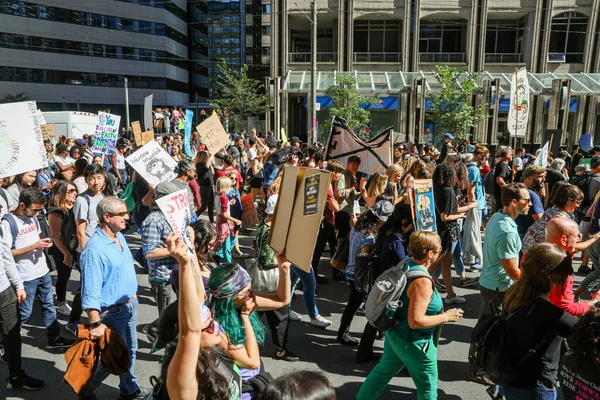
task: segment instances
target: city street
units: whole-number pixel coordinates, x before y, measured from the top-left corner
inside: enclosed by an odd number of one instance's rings
[[[301,358],[301,362],[291,363],[273,359],[274,349],[268,334],[265,346],[261,348],[261,354],[266,370],[276,377],[286,373],[303,369],[323,371],[336,388],[338,399],[354,399],[359,387],[376,363],[357,364],[355,360],[356,349],[342,346],[336,342],[336,332],[347,300],[348,290],[346,282],[331,282],[327,284],[318,285],[317,302],[320,313],[334,324],[325,330],[311,326],[302,298],[302,291],[297,291],[291,305],[292,309],[303,316],[303,322],[291,322],[288,347]],[[476,321],[481,302],[478,289],[466,289],[456,288],[457,293],[467,299],[467,303],[460,306],[465,312],[465,317],[457,323],[445,325],[442,332],[439,350],[439,385],[438,394],[440,399],[488,399],[484,386],[465,381],[470,332]],[[69,386],[62,380],[66,367],[62,350],[45,350],[46,338],[37,303],[31,323],[23,328],[23,366],[28,373],[46,381],[46,387],[39,392],[7,391],[4,381],[0,387],[0,399],[77,399]],[[157,317],[157,311],[148,286],[147,275],[138,273],[139,318],[138,327],[139,348],[135,368],[141,386],[150,388],[149,377],[159,373],[159,362],[163,352],[149,354],[150,344],[141,329]],[[415,386],[406,372],[402,372],[390,382],[380,399],[416,398]],[[111,375],[97,392],[98,399],[116,399],[118,392],[118,378]],[[360,337],[366,321],[363,313],[359,311],[352,323],[351,331],[354,336]],[[69,301],[79,281],[78,272],[74,271],[69,287]],[[128,235],[128,243],[134,251],[139,247],[139,235]],[[241,241],[244,252],[250,252],[251,237],[243,237]],[[320,271],[330,277],[331,273],[327,260],[323,258]],[[0,365],[0,376],[4,379],[7,375],[6,365]],[[382,351],[383,341],[376,340],[375,351]],[[63,326],[66,321],[65,316],[59,316]],[[581,276],[576,276],[576,282],[581,281]],[[65,330],[63,335],[71,335]]]

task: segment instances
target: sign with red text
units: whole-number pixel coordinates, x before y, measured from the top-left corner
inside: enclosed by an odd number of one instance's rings
[[[189,200],[187,190],[184,189],[156,199],[156,203],[162,212],[168,224],[176,235],[181,235],[188,246],[191,246],[191,240],[187,228],[189,226],[191,218]]]

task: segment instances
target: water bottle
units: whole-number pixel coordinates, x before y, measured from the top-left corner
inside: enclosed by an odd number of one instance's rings
[[[385,313],[386,317],[390,319],[393,319],[396,312],[399,306],[399,301],[389,301],[386,306]]]

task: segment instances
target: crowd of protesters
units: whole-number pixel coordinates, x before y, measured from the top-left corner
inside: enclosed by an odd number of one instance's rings
[[[21,360],[21,327],[31,317],[36,297],[40,304],[49,348],[75,348],[82,340],[101,341],[112,335],[120,336],[127,365],[120,365],[119,399],[251,399],[335,399],[335,390],[324,375],[307,370],[279,377],[263,368],[261,346],[270,330],[276,359],[294,362],[301,358],[288,348],[288,331],[307,314],[311,325],[325,330],[333,324],[319,313],[317,287],[332,280],[348,282],[348,296],[335,339],[344,346],[357,347],[356,362],[377,362],[358,392],[357,399],[376,399],[399,371],[406,367],[415,384],[418,399],[437,399],[439,328],[457,321],[464,316],[459,306],[468,300],[456,293],[454,287],[478,289],[482,300],[480,318],[497,312],[509,315],[507,335],[516,353],[534,348],[540,361],[520,372],[520,380],[497,385],[478,368],[471,348],[467,379],[486,385],[493,399],[556,399],[559,389],[565,399],[575,399],[582,384],[597,398],[599,391],[600,348],[597,337],[600,312],[595,293],[600,287],[600,147],[570,155],[565,149],[550,157],[544,168],[535,155],[499,145],[493,156],[487,147],[466,141],[456,146],[454,136],[448,132],[439,151],[432,145],[398,141],[393,148],[393,164],[370,175],[360,170],[365,153],[352,154],[344,164],[327,158],[322,144],[308,145],[295,136],[283,144],[272,133],[234,132],[229,146],[212,155],[195,129],[187,146],[183,138],[183,110],[158,108],[154,114],[158,142],[177,163],[174,180],[151,186],[124,161],[137,147],[121,136],[112,156],[95,156],[91,150],[93,137],[45,141],[49,167],[5,179],[0,190],[1,244],[0,290],[1,360],[9,365],[8,389],[42,389],[45,383],[23,371]],[[309,272],[293,264],[269,246],[268,239],[281,187],[283,169],[288,165],[324,169],[332,176]],[[409,279],[395,315],[398,325],[382,333],[366,322],[361,338],[352,336],[348,328],[367,296],[354,280],[360,257],[377,253],[377,275],[401,264],[405,270],[419,271],[420,276]],[[157,308],[156,320],[142,328],[156,351],[164,351],[160,370],[149,393],[136,378],[138,286],[134,261],[145,271]],[[155,200],[181,190],[187,190],[193,220],[183,235],[175,236]],[[413,223],[414,183],[425,178],[433,181],[436,232],[415,231]],[[112,370],[104,362],[75,390],[81,399],[95,399],[94,391]],[[259,222],[255,227],[243,226],[241,196],[251,193]],[[73,267],[80,272],[79,288],[70,304],[65,296]],[[588,276],[574,289],[573,258],[582,252],[580,272]],[[290,299],[296,289],[302,290],[306,310],[290,310]],[[254,254],[243,253],[239,245],[240,235],[254,235]],[[124,234],[137,231],[141,236],[141,247],[132,254]],[[78,341],[61,334],[57,313],[69,318],[65,327]],[[377,336],[385,339],[383,354],[372,349]],[[328,247],[332,267],[322,257]],[[346,241],[346,254],[340,247]]]

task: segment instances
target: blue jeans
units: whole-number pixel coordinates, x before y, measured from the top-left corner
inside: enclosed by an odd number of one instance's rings
[[[504,395],[507,400],[557,400],[557,392],[556,387],[548,388],[544,384],[538,383],[538,385],[531,389],[522,389],[514,388],[507,386],[500,386],[501,391]]]
[[[135,362],[138,345],[136,326],[137,324],[137,312],[138,300],[135,296],[129,303],[119,305],[115,305],[102,309],[100,316],[103,324],[118,334],[122,338],[130,352],[131,362],[129,370],[119,376],[120,381],[119,386],[121,395],[127,395],[132,394],[140,390],[134,371]],[[92,379],[91,387],[87,388],[86,395],[91,395],[96,388],[108,377],[109,373],[102,368],[101,363],[98,363],[98,367]]]
[[[308,273],[292,264],[290,273],[292,284],[292,294],[294,291],[299,278],[303,284],[303,297],[307,311],[311,319],[313,319],[320,315],[316,305],[316,296],[315,292],[316,288],[316,278],[312,266],[310,267],[310,271]]]
[[[26,292],[26,298],[24,302],[20,304],[21,327],[25,323],[31,315],[33,310],[34,299],[37,297],[41,306],[44,324],[47,329],[47,337],[52,340],[56,339],[60,333],[60,327],[57,320],[56,312],[53,301],[52,284],[52,280],[48,271],[43,277],[23,282],[24,288]]]
[[[463,241],[459,240],[452,243],[451,251],[452,253],[452,258],[456,273],[459,276],[463,274],[465,270],[463,259],[462,242]],[[441,273],[441,265],[436,268],[437,269],[433,272],[432,276],[437,279]]]

